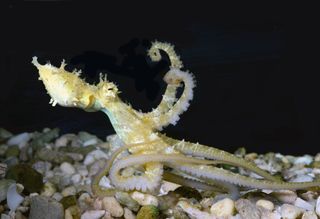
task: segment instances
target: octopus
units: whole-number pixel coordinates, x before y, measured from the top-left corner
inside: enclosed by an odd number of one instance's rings
[[[162,57],[160,51],[166,53],[170,62],[170,67],[163,79],[167,86],[161,101],[157,107],[148,112],[142,112],[134,109],[128,104],[121,100],[117,86],[100,73],[100,82],[96,85],[90,84],[80,78],[81,71],[68,72],[65,68],[66,64],[64,60],[59,68],[48,63],[44,65],[39,64],[37,57],[33,57],[32,63],[37,67],[39,74],[39,80],[42,80],[48,93],[51,97],[50,103],[53,107],[57,104],[66,107],[77,107],[89,112],[101,111],[107,115],[119,139],[123,142],[123,146],[115,150],[105,165],[94,178],[91,186],[93,194],[97,196],[113,196],[117,190],[126,191],[138,190],[143,192],[154,193],[158,191],[163,180],[202,190],[216,191],[228,194],[234,198],[238,197],[241,190],[258,189],[281,190],[281,189],[296,190],[320,186],[320,181],[304,182],[286,182],[257,166],[253,163],[230,153],[216,148],[169,137],[161,133],[162,129],[170,124],[175,125],[179,119],[181,114],[187,110],[193,97],[193,90],[195,86],[195,82],[193,74],[183,69],[183,64],[171,44],[155,41],[147,52],[152,61],[160,61]],[[262,179],[249,177],[224,169],[222,163],[236,167],[240,167],[259,175]],[[108,176],[114,188],[103,188],[98,185],[103,176]],[[176,94],[180,86],[183,90],[181,95]]]

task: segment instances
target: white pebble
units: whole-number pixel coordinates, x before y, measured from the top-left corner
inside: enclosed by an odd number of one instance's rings
[[[282,202],[287,203],[293,204],[297,198],[297,194],[293,191],[289,190],[281,190],[273,192],[272,191],[272,195]]]
[[[280,214],[281,212],[281,217],[287,219],[295,219],[301,216],[303,213],[304,212],[303,209],[297,207],[290,204],[283,204],[281,207]]]
[[[64,188],[61,193],[64,197],[71,195],[75,195],[76,193],[76,188],[74,186],[70,186],[65,188]]]
[[[301,219],[318,219],[318,218],[315,212],[313,211],[305,211],[307,212],[303,212],[305,213],[303,214]]]
[[[299,207],[306,210],[312,211],[314,210],[314,206],[313,205],[298,197],[295,202],[294,205],[297,207]]]
[[[274,205],[271,201],[262,199],[261,199],[257,201],[256,204],[257,207],[262,207],[268,210],[272,211],[274,209]]]
[[[97,149],[98,150],[91,151],[90,154],[89,152],[85,158],[83,163],[87,166],[88,165],[92,164],[95,160],[99,160],[105,158],[103,159],[107,159],[109,158],[107,154],[101,150]]]
[[[267,210],[265,211],[261,211],[261,219],[281,219],[281,217],[280,213],[276,211],[272,211],[272,212]]]
[[[81,219],[100,219],[103,215],[104,217],[105,211],[106,210],[89,210],[91,211],[86,211],[85,213],[81,215]]]
[[[7,204],[10,210],[14,212],[18,206],[22,203],[24,199],[17,191],[17,185],[18,184],[14,183],[10,185],[7,191]]]
[[[295,176],[292,180],[291,178],[290,182],[310,182],[314,180],[313,177],[312,177],[308,175],[299,175]]]
[[[210,209],[210,212],[214,215],[218,217],[229,217],[233,215],[235,211],[235,206],[234,201],[229,198],[225,198],[225,199],[219,201],[213,204]]]
[[[86,176],[87,176],[89,172],[88,171],[87,167],[83,165],[77,167],[77,171],[80,175],[85,177]]]
[[[99,186],[106,188],[114,188],[111,184],[110,179],[105,176],[103,176],[100,181],[99,184]]]
[[[209,219],[216,218],[216,217],[212,215],[207,212],[201,211],[187,202],[185,201],[179,201],[177,204],[178,207],[182,208],[182,210],[186,212],[191,218],[204,219]]]
[[[149,194],[145,194],[137,191],[134,191],[131,195],[132,198],[137,201],[140,205],[144,206],[147,205],[151,205],[158,206],[158,199],[154,196]]]
[[[81,180],[81,175],[79,174],[74,174],[73,176],[72,174],[71,180],[73,184],[78,184]]]
[[[53,194],[52,197],[54,199],[57,201],[60,201],[63,197],[61,193],[57,192]]]
[[[175,190],[182,185],[178,185],[178,184],[166,181],[163,181],[160,188],[159,195],[160,196],[168,194],[170,191],[174,191]]]
[[[72,175],[73,174],[76,172],[75,169],[71,164],[67,162],[63,162],[60,166],[61,171],[66,174],[68,175]]]
[[[127,219],[136,219],[136,217],[133,212],[129,209],[125,207],[124,210],[124,218]]]
[[[307,165],[311,164],[313,160],[312,156],[308,155],[304,155],[303,157],[298,157],[294,162],[295,165],[299,164],[303,164]]]
[[[108,212],[114,217],[122,217],[124,212],[123,208],[121,206],[118,202],[114,197],[104,197],[102,201],[103,206],[103,210],[104,209]]]
[[[316,213],[320,218],[320,195],[317,199],[316,204]]]
[[[19,145],[19,149],[20,148],[26,145],[26,143],[30,140],[31,136],[30,133],[25,132],[14,136],[10,138],[7,142],[8,145]]]

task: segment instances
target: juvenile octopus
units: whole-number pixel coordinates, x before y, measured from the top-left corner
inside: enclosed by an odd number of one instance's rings
[[[51,97],[50,103],[54,106],[58,104],[66,107],[77,107],[89,112],[102,111],[108,116],[117,135],[125,145],[115,151],[105,165],[94,178],[92,184],[92,192],[97,196],[109,196],[114,194],[116,190],[138,190],[153,193],[159,189],[162,179],[202,190],[211,190],[229,193],[234,198],[238,196],[240,189],[263,189],[278,190],[283,189],[296,190],[320,186],[320,181],[306,182],[284,182],[267,172],[259,168],[254,164],[225,151],[212,147],[174,139],[160,133],[161,129],[171,124],[175,125],[179,119],[179,115],[187,110],[190,101],[193,97],[193,90],[195,83],[193,74],[183,70],[183,65],[171,44],[155,41],[147,53],[153,62],[161,60],[160,49],[168,55],[170,62],[170,69],[163,78],[167,85],[166,90],[159,105],[150,112],[144,113],[136,110],[120,99],[118,87],[100,74],[100,82],[96,85],[89,84],[79,77],[80,71],[69,72],[64,69],[66,65],[64,60],[59,68],[55,67],[50,64],[41,65],[37,62],[37,57],[33,57],[32,63],[36,66],[39,72],[39,80],[42,80],[48,93]],[[226,164],[246,169],[255,173],[264,178],[263,180],[252,178],[237,174],[217,166],[217,164]],[[107,174],[116,189],[102,189],[99,185],[100,179]],[[177,89],[183,85],[183,91],[178,99],[177,95]],[[117,158],[126,150],[127,156]],[[128,168],[134,169],[128,175]]]

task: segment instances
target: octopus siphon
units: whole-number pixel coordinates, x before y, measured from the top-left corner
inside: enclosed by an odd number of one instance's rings
[[[94,178],[92,182],[92,193],[97,196],[113,196],[117,190],[127,191],[132,190],[139,190],[143,192],[155,193],[159,190],[162,179],[182,185],[202,190],[211,190],[226,193],[235,198],[239,196],[239,191],[247,189],[263,189],[278,190],[282,189],[295,190],[320,186],[320,181],[306,182],[284,182],[270,173],[258,167],[251,162],[220,149],[186,141],[174,139],[159,132],[170,124],[175,125],[184,111],[186,111],[193,97],[193,90],[195,86],[194,76],[190,72],[183,70],[183,65],[172,44],[155,41],[147,52],[152,61],[160,61],[162,57],[160,51],[166,53],[170,62],[170,68],[163,78],[167,86],[165,92],[159,105],[150,112],[142,112],[134,109],[120,99],[117,86],[100,73],[100,82],[96,85],[89,84],[80,78],[80,71],[69,72],[65,69],[66,63],[63,61],[60,67],[55,67],[50,64],[41,65],[34,56],[32,62],[39,71],[39,80],[42,80],[48,93],[51,97],[50,103],[54,106],[58,104],[65,107],[77,107],[89,112],[102,111],[107,115],[118,137],[124,144],[112,153],[110,158]],[[225,164],[246,169],[259,175],[262,179],[252,178],[238,174],[223,168],[221,164]],[[115,189],[106,189],[99,186],[102,176],[108,176]],[[182,94],[177,97],[179,86],[183,89]]]

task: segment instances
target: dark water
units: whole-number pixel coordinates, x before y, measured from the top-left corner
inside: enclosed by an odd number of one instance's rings
[[[184,113],[176,126],[170,126],[164,130],[168,135],[218,147],[231,151],[243,145],[250,151],[264,152],[275,151],[290,154],[318,153],[320,148],[319,83],[317,76],[319,72],[318,61],[312,53],[318,43],[317,29],[313,24],[317,21],[312,12],[302,16],[303,7],[297,7],[297,11],[290,11],[284,6],[253,6],[237,5],[213,6],[186,4],[182,7],[163,4],[164,9],[148,5],[113,5],[82,4],[71,1],[28,1],[19,2],[12,1],[4,6],[6,21],[2,28],[2,35],[0,104],[1,108],[0,125],[15,133],[26,131],[40,130],[45,127],[59,127],[63,133],[85,130],[103,137],[114,132],[106,116],[101,113],[87,113],[79,109],[56,107],[51,107],[48,103],[50,98],[46,93],[42,84],[37,78],[36,69],[31,64],[31,57],[37,55],[42,63],[49,60],[54,65],[60,65],[61,59],[66,59],[69,69],[82,68],[87,82],[97,82],[99,72],[107,73],[109,80],[114,81],[122,92],[121,97],[131,103],[133,107],[147,111],[158,104],[165,89],[162,78],[168,69],[168,63],[165,59],[159,63],[151,63],[145,52],[153,40],[166,41],[174,44],[184,63],[186,69],[194,73],[197,81],[194,98],[188,111]]]

